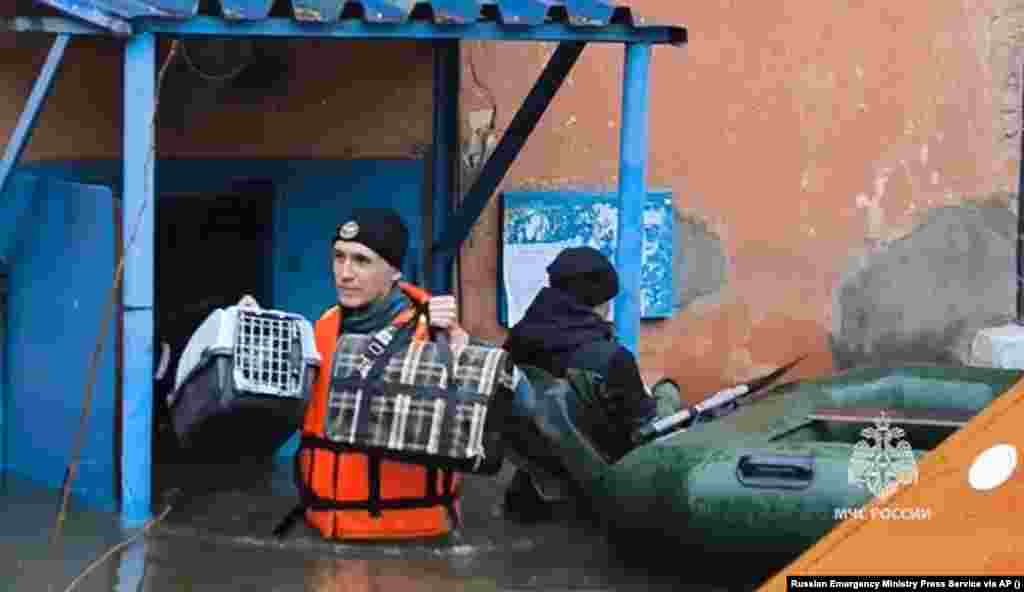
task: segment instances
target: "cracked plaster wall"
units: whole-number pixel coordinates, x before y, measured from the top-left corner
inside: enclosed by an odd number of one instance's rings
[[[836,292],[835,310],[839,311],[832,334],[832,343],[838,368],[846,368],[861,364],[927,363],[957,364],[968,360],[970,342],[976,330],[1009,320],[1014,314],[1016,220],[1004,199],[993,199],[986,203],[937,208],[928,212],[928,219],[907,236],[893,242],[885,249],[852,268],[851,272]]]

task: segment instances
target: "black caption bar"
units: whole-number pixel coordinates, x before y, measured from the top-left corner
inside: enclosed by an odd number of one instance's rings
[[[793,591],[800,590],[808,591],[821,589],[838,590],[895,590],[921,591],[936,590],[986,590],[1019,591],[1024,587],[1024,576],[1010,576],[985,575],[981,576],[787,576],[787,590]]]

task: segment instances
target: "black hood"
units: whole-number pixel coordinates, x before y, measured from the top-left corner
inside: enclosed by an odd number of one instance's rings
[[[553,357],[563,358],[585,344],[614,338],[614,326],[593,312],[591,308],[577,302],[567,294],[551,287],[544,287],[524,314],[523,319],[511,329],[503,348],[512,354],[515,363],[531,362],[542,367],[550,366],[543,359]]]

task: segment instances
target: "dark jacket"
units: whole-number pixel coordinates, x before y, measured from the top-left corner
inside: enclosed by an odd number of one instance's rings
[[[544,287],[525,313],[521,321],[512,328],[504,346],[515,364],[537,366],[558,377],[564,377],[568,368],[591,369],[603,377],[606,391],[607,413],[618,424],[612,427],[622,440],[614,448],[628,447],[628,437],[634,429],[652,420],[656,415],[656,400],[646,393],[636,360],[632,353],[615,341],[613,325],[594,313],[591,308],[578,303],[565,293],[553,288]]]

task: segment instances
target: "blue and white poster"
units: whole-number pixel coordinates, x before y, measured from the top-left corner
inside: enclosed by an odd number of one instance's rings
[[[608,194],[559,191],[521,191],[502,194],[503,226],[499,276],[501,300],[499,308],[500,321],[507,327],[517,323],[540,289],[547,285],[547,267],[563,249],[576,246],[589,246],[599,250],[616,263],[618,220],[618,194]],[[648,194],[643,215],[642,295],[641,308],[643,319],[666,318],[672,315],[674,308],[673,278],[674,230],[673,202],[671,191],[656,191]]]

